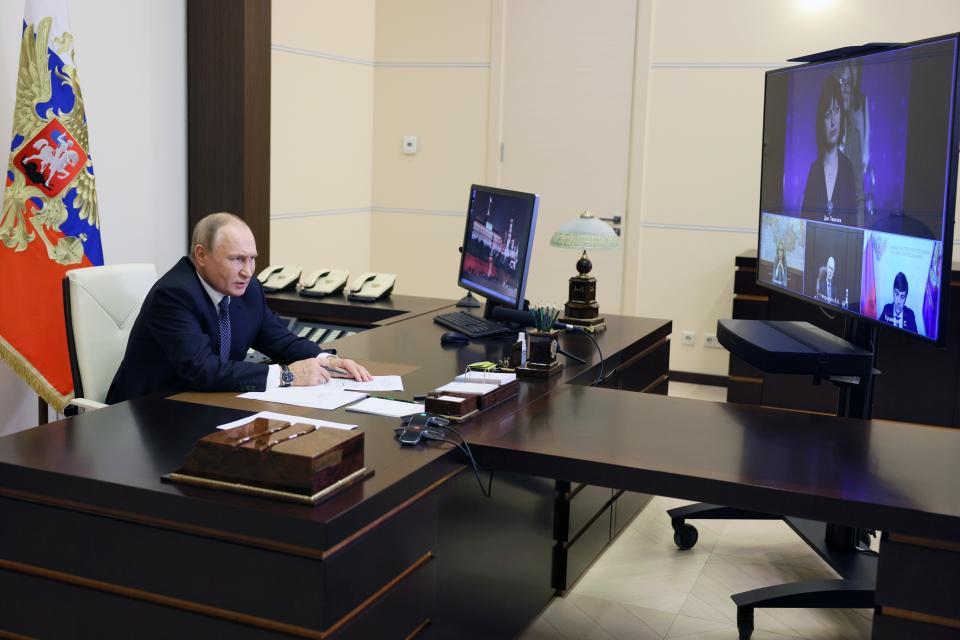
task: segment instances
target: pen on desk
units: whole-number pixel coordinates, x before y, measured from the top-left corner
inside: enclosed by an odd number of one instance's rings
[[[344,369],[337,367],[322,364],[321,366],[329,372],[348,377],[352,378],[354,376]]]
[[[415,403],[415,400],[409,400],[401,398],[388,396],[375,396],[381,399],[401,402],[410,403]]]

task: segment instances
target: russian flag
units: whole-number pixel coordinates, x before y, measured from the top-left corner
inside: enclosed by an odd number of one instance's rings
[[[861,282],[861,314],[874,319],[878,317],[876,298],[875,271],[875,244],[874,235],[870,232],[863,254],[863,262]]]
[[[71,269],[103,264],[96,190],[87,129],[87,121],[74,60],[74,38],[69,26],[66,0],[27,0],[23,19],[12,139],[0,223],[0,357],[28,382],[45,401],[59,410],[74,396],[66,340],[61,285],[65,272]]]

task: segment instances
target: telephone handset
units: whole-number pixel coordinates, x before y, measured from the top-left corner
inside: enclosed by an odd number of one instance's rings
[[[298,285],[298,291],[301,296],[320,297],[332,294],[337,292],[344,288],[349,277],[349,272],[345,270],[331,269],[321,269],[301,275]]]
[[[265,291],[270,292],[280,291],[295,284],[300,276],[302,270],[300,267],[292,265],[271,265],[259,273],[257,277]]]
[[[375,301],[389,295],[395,285],[396,275],[388,273],[382,273],[369,272],[360,275],[352,281],[348,289],[348,299],[369,302]]]

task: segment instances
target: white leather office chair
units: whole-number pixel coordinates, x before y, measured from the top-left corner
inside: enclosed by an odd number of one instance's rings
[[[75,397],[70,404],[83,409],[97,409],[107,406],[104,402],[111,383],[124,355],[129,335],[147,293],[158,278],[153,264],[124,264],[76,269],[66,272],[63,282],[64,307],[68,345]]]

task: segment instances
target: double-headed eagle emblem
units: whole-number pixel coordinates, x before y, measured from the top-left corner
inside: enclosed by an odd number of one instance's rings
[[[72,55],[72,37],[68,32],[53,41],[63,66],[50,66],[51,58],[48,48],[52,18],[46,17],[36,25],[27,25],[23,33],[14,117],[13,141],[0,220],[0,240],[6,248],[23,252],[38,236],[46,247],[48,257],[60,265],[78,264],[83,258],[86,235],[79,232],[77,236],[63,235],[62,227],[72,209],[92,227],[99,228],[94,174],[88,152],[88,136],[85,112]],[[65,112],[61,106],[50,106],[55,90],[64,95],[72,92],[72,108]]]

